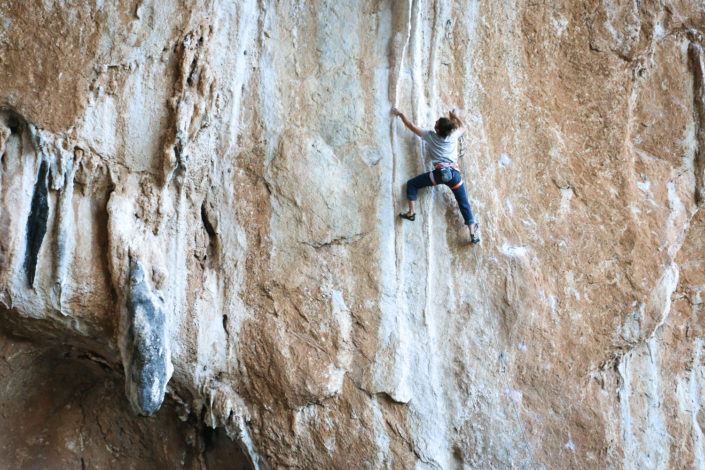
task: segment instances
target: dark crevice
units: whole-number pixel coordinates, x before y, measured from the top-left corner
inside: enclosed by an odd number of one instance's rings
[[[176,142],[174,146],[174,150],[178,165],[184,171],[188,162],[188,155],[184,154],[184,144],[181,136],[177,135]]]
[[[199,411],[194,410],[188,413],[187,424],[195,430],[194,441],[187,437],[187,444],[199,455],[201,462],[205,464],[204,468],[211,470],[251,470],[255,468],[243,444],[239,439],[233,440],[229,437],[225,428],[221,427],[212,428],[206,424],[205,419],[208,412],[208,406],[202,405]],[[233,411],[231,410],[228,419],[228,423],[232,423]]]
[[[398,405],[407,406],[408,402],[399,401],[393,398],[389,393],[385,392],[380,392],[374,395],[381,401],[389,405]]]
[[[223,315],[223,327],[226,333],[227,336],[228,334],[228,319],[227,315]]]
[[[203,258],[204,266],[207,259],[208,261],[207,266],[212,269],[216,269],[219,265],[218,260],[218,245],[216,232],[208,217],[208,216],[204,201],[201,207],[201,219],[204,227],[209,237],[209,241],[206,254]]]
[[[97,354],[88,351],[84,351],[86,352],[78,353],[75,357],[77,358],[91,361],[98,365],[102,369],[107,372],[107,371],[111,371],[111,372],[115,370],[108,360],[101,356]]]
[[[689,49],[690,58],[693,70],[694,102],[696,133],[696,148],[694,161],[695,173],[695,196],[697,205],[701,206],[705,201],[705,166],[705,74],[703,59],[703,52],[701,46],[695,43],[691,43]]]
[[[34,283],[37,263],[38,254],[47,229],[48,213],[49,212],[47,180],[48,166],[44,160],[40,167],[32,199],[30,214],[27,223],[27,230],[26,228],[27,239],[24,268],[29,282],[29,287],[34,287]]]
[[[19,131],[20,127],[20,123],[18,119],[14,117],[10,117],[8,124],[8,126],[11,132],[11,134],[17,134]]]
[[[363,238],[364,238],[365,234],[360,233],[350,236],[342,236],[334,239],[328,242],[303,242],[306,244],[317,250],[319,249],[337,245],[350,245],[356,243]]]
[[[195,70],[196,64],[196,60],[195,58],[191,65],[191,70],[187,79],[187,84],[191,87],[193,87],[195,83],[196,75]]]
[[[223,427],[219,427],[215,428],[205,427],[202,434],[203,445],[202,454],[208,470],[252,470],[254,466],[248,457],[240,441],[233,441],[228,437],[227,432]]]
[[[216,233],[213,227],[208,218],[205,207],[205,201],[201,208],[201,216],[203,224],[210,238],[212,239],[216,237]]]

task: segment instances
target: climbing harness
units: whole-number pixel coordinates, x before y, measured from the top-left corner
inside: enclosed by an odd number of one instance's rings
[[[501,370],[504,376],[508,395],[511,401],[515,416],[522,434],[524,443],[527,449],[528,454],[534,469],[538,470],[531,448],[529,444],[519,412],[511,390],[509,378],[506,370],[504,353],[501,349],[494,323],[494,319],[490,313],[488,299],[485,288],[484,280],[480,271],[478,258],[476,253],[475,244],[472,245],[476,266],[476,271],[481,283],[485,304],[485,309],[490,319],[490,321]],[[463,172],[463,179],[466,179],[466,172],[465,170],[463,145],[464,137],[460,135],[459,142],[460,147],[459,158],[462,162]]]
[[[460,169],[458,165],[453,163],[442,163],[435,166],[434,169],[437,169],[445,167],[449,167],[458,171],[460,171]],[[462,140],[462,135],[461,138]]]
[[[460,168],[457,164],[449,163],[442,163],[435,166],[434,169],[429,174],[431,181],[434,186],[437,186],[433,173],[436,169],[440,169],[441,177],[443,183],[446,183],[452,179],[452,171],[455,170],[460,172]],[[463,181],[461,180],[458,184],[451,187],[452,190],[456,189],[462,185]]]

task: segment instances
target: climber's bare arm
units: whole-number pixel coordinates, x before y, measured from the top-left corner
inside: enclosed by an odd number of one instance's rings
[[[421,137],[422,129],[418,127],[413,123],[409,120],[406,117],[401,111],[396,108],[392,108],[392,113],[397,116],[399,116],[406,127],[408,128],[418,136]]]
[[[460,117],[459,114],[460,114],[459,110],[455,109],[454,109],[450,111],[450,120],[456,123],[458,127],[457,131],[459,135],[463,135],[467,130],[467,128],[464,122]]]

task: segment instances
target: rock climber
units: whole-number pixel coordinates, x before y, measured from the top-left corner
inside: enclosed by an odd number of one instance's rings
[[[481,241],[475,232],[476,227],[461,177],[457,162],[458,156],[457,147],[459,137],[465,133],[467,129],[456,108],[450,111],[450,118],[442,117],[437,120],[433,130],[423,130],[410,121],[399,109],[393,107],[392,112],[396,116],[400,117],[405,126],[426,142],[427,150],[431,158],[434,168],[431,172],[425,173],[408,180],[406,191],[409,207],[409,212],[399,214],[403,219],[415,221],[415,203],[418,191],[421,188],[443,184],[451,188],[457,202],[465,223],[469,227],[471,244],[476,244]]]

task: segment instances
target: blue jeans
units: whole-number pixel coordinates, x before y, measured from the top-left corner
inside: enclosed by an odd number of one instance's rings
[[[453,176],[451,180],[447,182],[442,182],[440,169],[436,169],[431,172],[422,174],[412,179],[408,180],[406,191],[408,200],[413,201],[417,201],[417,194],[419,189],[430,186],[435,186],[439,184],[444,184],[451,188],[463,217],[466,225],[475,224],[460,173],[456,170],[451,171]],[[430,175],[433,174],[433,181]]]

